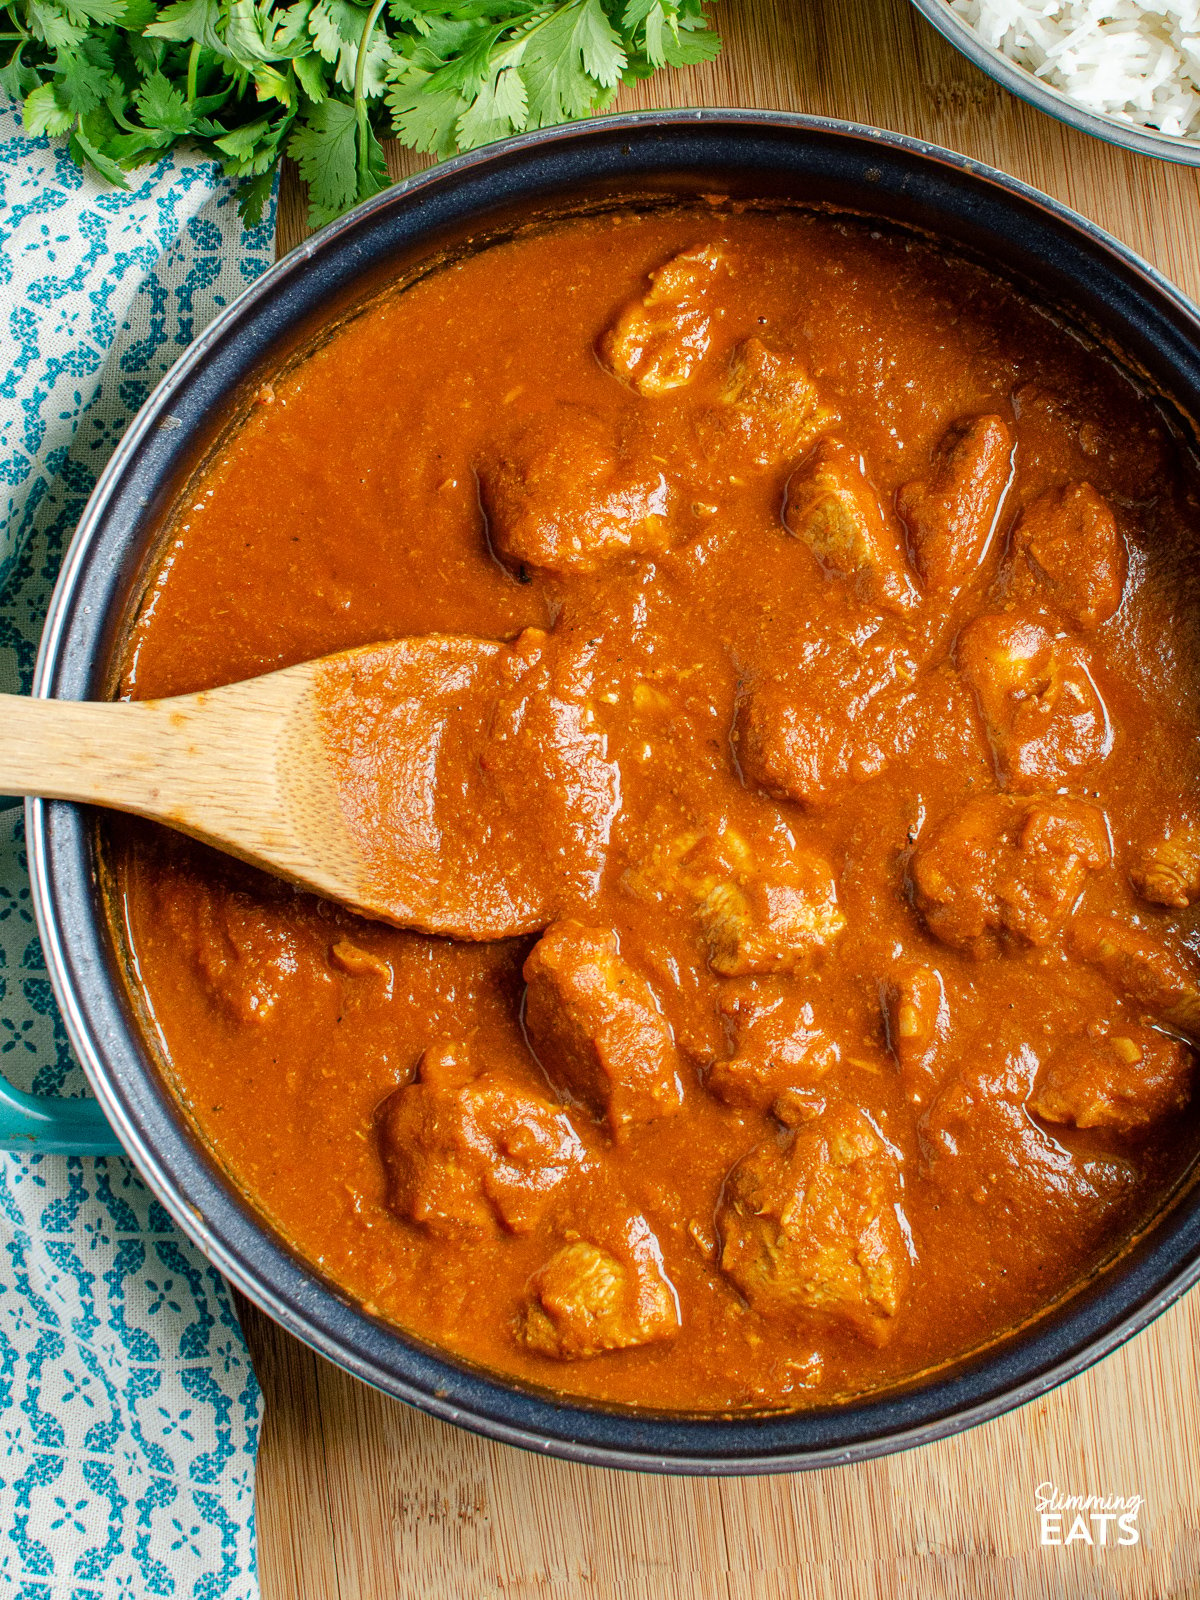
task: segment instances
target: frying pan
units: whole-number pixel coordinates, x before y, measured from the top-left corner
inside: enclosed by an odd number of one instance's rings
[[[373,287],[536,217],[632,195],[653,201],[715,191],[860,212],[937,238],[1015,281],[1093,338],[1107,341],[1159,396],[1170,424],[1188,438],[1200,409],[1200,322],[1193,307],[1154,270],[1087,221],[1018,182],[942,149],[865,127],[763,111],[652,112],[537,132],[446,163],[368,201],[285,257],[215,320],[146,402],[98,483],[65,560],[41,641],[34,693],[80,699],[111,695],[123,636],[154,564],[156,534],[179,486],[259,373],[276,368]],[[591,1463],[676,1473],[753,1473],[832,1465],[927,1442],[1014,1407],[1076,1374],[1146,1325],[1200,1276],[1200,1186],[1185,1182],[1142,1236],[1060,1305],[967,1358],[892,1390],[802,1412],[709,1416],[606,1407],[500,1379],[411,1338],[368,1314],[296,1254],[230,1180],[190,1125],[149,1039],[106,908],[101,824],[82,807],[29,800],[26,822],[34,905],[54,992],[100,1109],[15,1094],[4,1099],[0,1129],[9,1147],[97,1151],[119,1140],[160,1200],[211,1261],[282,1326],[358,1377],[436,1416],[506,1442]]]

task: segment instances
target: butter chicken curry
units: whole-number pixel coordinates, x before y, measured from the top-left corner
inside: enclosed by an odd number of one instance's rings
[[[136,698],[191,692],[362,643],[445,634],[424,686],[364,666],[336,733],[345,811],[380,875],[419,862],[444,888],[455,939],[371,924],[140,823],[112,825],[111,851],[133,969],[174,1083],[227,1172],[306,1259],[370,1311],[486,1369],[585,1397],[695,1410],[796,1406],[881,1387],[977,1348],[1076,1287],[1162,1205],[1192,1157],[1193,1040],[1200,1039],[1200,771],[1195,558],[1200,509],[1192,463],[1152,401],[1101,350],[984,270],[925,241],[831,214],[715,203],[585,213],[497,239],[373,300],[272,380],[189,485],[128,644],[123,691]],[[420,840],[387,828],[389,756],[417,740],[429,806]],[[471,888],[478,862],[505,862],[505,888],[484,904]]]

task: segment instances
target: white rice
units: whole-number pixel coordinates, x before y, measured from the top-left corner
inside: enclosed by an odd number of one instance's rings
[[[1140,127],[1182,137],[1200,138],[1200,0],[948,0],[953,8],[987,43],[1063,92],[1079,106]]]

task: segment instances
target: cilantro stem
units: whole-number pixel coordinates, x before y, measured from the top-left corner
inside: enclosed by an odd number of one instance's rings
[[[366,64],[370,42],[376,22],[385,4],[385,0],[375,0],[365,20],[356,60],[354,86],[354,105],[357,123],[358,169],[359,190],[360,196],[364,193],[369,174],[369,145],[370,135],[367,103],[364,92]]]
[[[198,67],[201,45],[199,40],[194,40],[189,54],[186,83],[186,100],[190,104],[196,99]]]

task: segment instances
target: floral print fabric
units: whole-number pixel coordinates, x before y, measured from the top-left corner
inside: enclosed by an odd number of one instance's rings
[[[125,1159],[0,1156],[0,1594],[27,1600],[144,1600],[157,1595],[189,1600],[252,1600],[256,1595],[253,1488],[261,1398],[226,1284],[182,1235]],[[177,156],[135,173],[126,193],[79,172],[62,146],[26,138],[14,108],[0,105],[0,625],[0,691],[21,692],[29,687],[43,617],[62,554],[100,469],[147,394],[210,318],[271,262],[273,221],[244,234],[229,186],[210,163]],[[30,904],[19,808],[0,813],[0,1070],[19,1088],[60,1095],[86,1090],[49,990]]]

